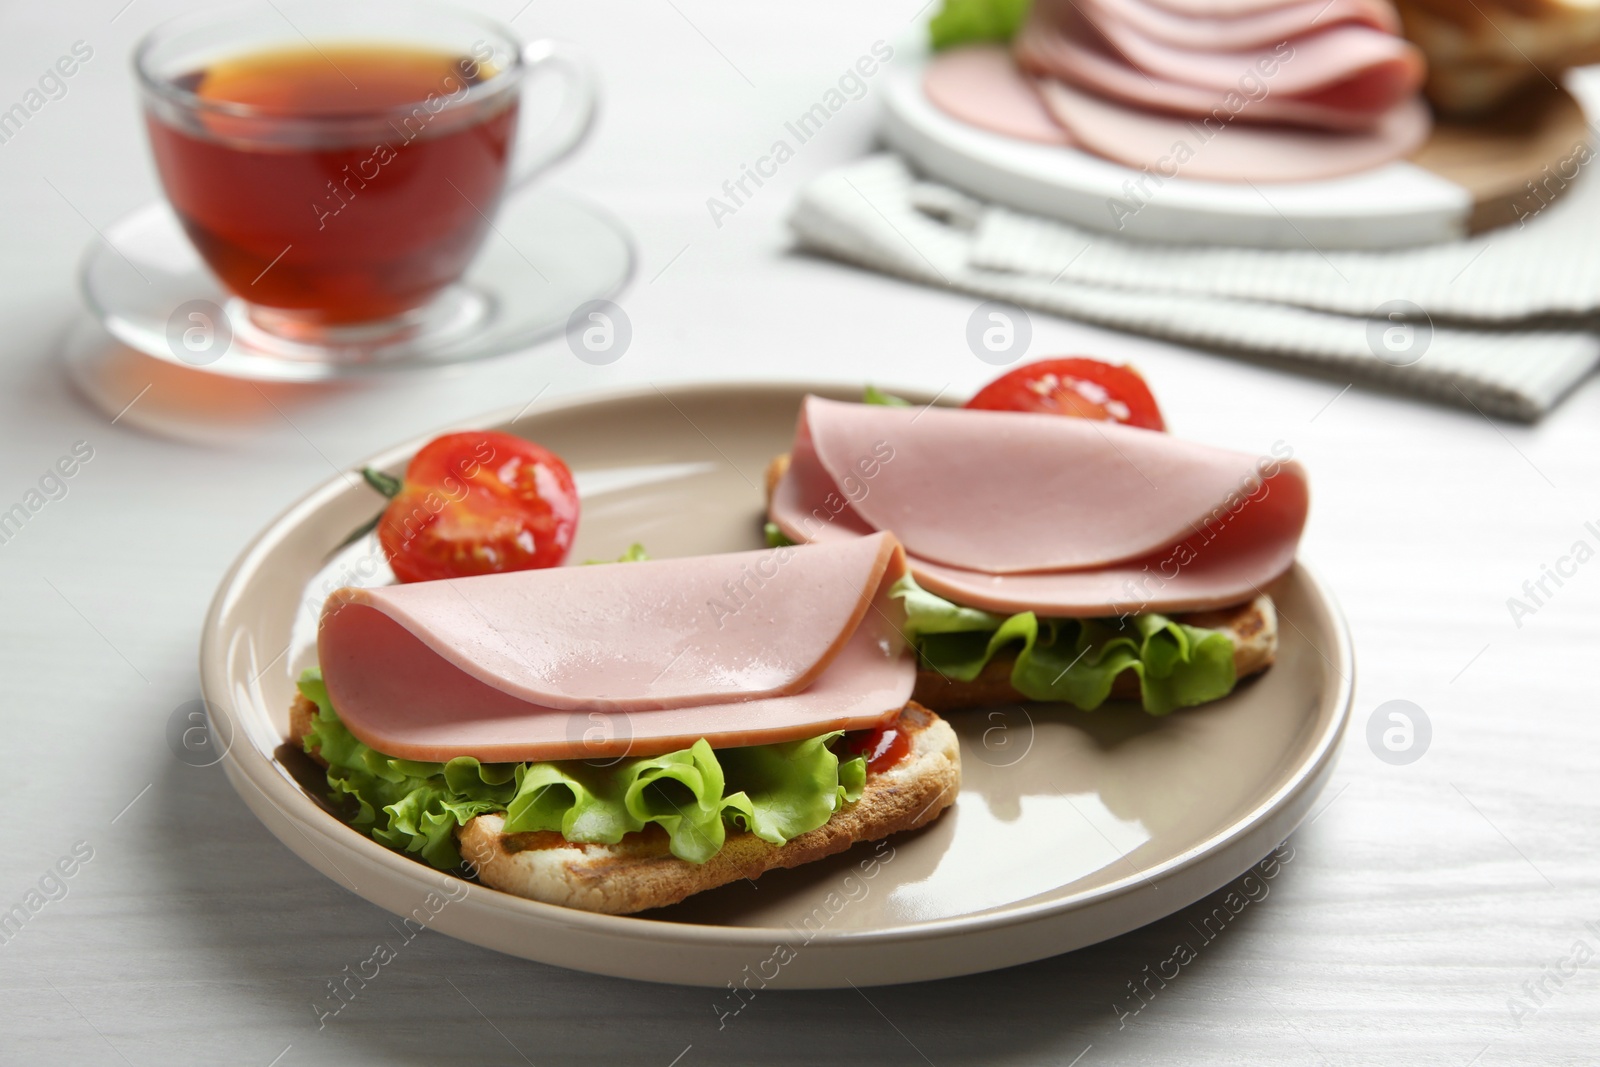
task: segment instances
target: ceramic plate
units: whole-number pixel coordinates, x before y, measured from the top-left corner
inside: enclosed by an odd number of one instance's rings
[[[1149,923],[1225,885],[1281,842],[1308,812],[1329,778],[1350,705],[1353,664],[1345,628],[1327,591],[1299,564],[1271,589],[1283,618],[1279,662],[1224,701],[1157,720],[1130,706],[1085,713],[1019,705],[949,715],[962,742],[963,787],[956,805],[930,827],[790,871],[775,871],[639,917],[596,915],[533,902],[451,878],[369,840],[324,809],[314,767],[284,742],[294,677],[314,660],[315,622],[323,597],[334,586],[389,580],[374,543],[359,543],[330,558],[333,548],[373,514],[378,500],[359,480],[338,478],[317,489],[262,532],[226,576],[209,613],[201,651],[202,680],[227,774],[242,798],[280,840],[318,870],[383,908],[470,942],[546,963],[637,979],[722,987],[757,972],[768,986],[821,987],[907,982],[999,968],[1075,949]],[[788,446],[804,386],[732,384],[655,389],[546,403],[519,416],[508,410],[473,424],[522,434],[558,451],[575,473],[585,507],[573,559],[613,558],[638,541],[659,557],[759,548],[764,466]],[[370,464],[398,473],[425,437],[375,456]],[[853,391],[814,386],[816,393],[850,399]]]

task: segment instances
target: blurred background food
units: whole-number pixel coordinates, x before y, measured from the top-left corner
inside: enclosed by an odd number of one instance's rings
[[[1430,101],[1442,115],[1465,120],[1488,115],[1531,87],[1559,81],[1562,74],[1572,67],[1600,62],[1600,0],[1396,0],[1406,36],[1422,49],[1429,63],[1425,91]]]

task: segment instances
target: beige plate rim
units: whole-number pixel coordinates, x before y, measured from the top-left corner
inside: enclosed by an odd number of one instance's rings
[[[1273,792],[1225,828],[1162,863],[1113,882],[1049,901],[1013,904],[977,914],[918,921],[885,930],[821,931],[806,947],[860,948],[991,932],[1046,920],[1124,896],[1249,844],[1234,867],[1175,906],[1157,906],[1136,922],[1103,932],[1109,937],[1160,917],[1226,883],[1278,843],[1306,814],[1328,779],[1351,712],[1355,667],[1346,621],[1324,583],[1301,562],[1294,569],[1331,618],[1330,647],[1322,650],[1333,669],[1332,693],[1323,696],[1334,708],[1306,755]],[[309,796],[271,752],[237,740],[246,734],[228,697],[233,687],[221,623],[228,608],[289,532],[349,487],[346,478],[337,476],[322,483],[276,517],[250,543],[226,573],[206,615],[199,655],[202,688],[215,735],[230,740],[222,766],[243,800],[285,845],[332,878],[337,867],[325,849],[344,854],[359,866],[419,891],[435,891],[457,880],[389,850],[329,814]],[[597,914],[525,899],[474,885],[470,897],[504,919],[587,935],[604,942],[628,941],[675,948],[768,946],[787,931],[774,927],[734,927]],[[691,397],[736,397],[765,394],[849,395],[838,382],[765,382],[722,381],[595,390],[518,407],[510,406],[448,424],[452,430],[534,421],[543,413],[605,406],[658,395],[674,405]],[[650,967],[549,959],[567,966],[647,979],[718,985],[689,974],[678,980]],[[408,458],[435,434],[425,433],[368,458],[363,465],[390,467]],[[1096,936],[1048,951],[1035,951],[997,963],[951,967],[942,974],[970,973],[1050,955],[1102,939]],[[494,948],[493,937],[440,923],[445,932]],[[353,892],[392,910],[382,894],[350,884]],[[924,403],[935,399],[922,389],[897,390]],[[846,985],[848,980],[802,982],[807,986]]]

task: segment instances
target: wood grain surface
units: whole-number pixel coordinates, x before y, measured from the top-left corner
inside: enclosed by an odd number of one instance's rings
[[[1438,116],[1430,136],[1410,161],[1466,189],[1473,199],[1467,227],[1471,234],[1521,223],[1567,193],[1593,156],[1592,134],[1580,105],[1568,91],[1542,79],[1516,95],[1490,115],[1467,122]]]
[[[82,440],[93,453],[0,549],[0,668],[5,679],[0,910],[40,905],[0,946],[0,1063],[326,1065],[724,1064],[1399,1065],[1410,1067],[1594,1064],[1600,1008],[1600,714],[1600,558],[1575,559],[1599,540],[1600,391],[1591,382],[1535,429],[1035,316],[1031,354],[1094,352],[1135,360],[1151,379],[1175,433],[1246,449],[1286,440],[1311,471],[1315,504],[1303,551],[1338,592],[1353,628],[1359,674],[1355,720],[1325,806],[1287,842],[1286,859],[1235,914],[1222,893],[1146,928],[1084,951],[999,973],[917,986],[755,996],[720,1023],[715,991],[650,986],[547,968],[405,927],[297,860],[257,823],[217,770],[180,761],[170,740],[195,700],[198,629],[213,588],[248,538],[304,491],[378,447],[516,399],[651,380],[811,377],[968,392],[994,373],[965,346],[975,301],[790,255],[782,221],[797,184],[872,145],[873,79],[718,225],[706,207],[881,39],[908,54],[921,2],[765,5],[758,20],[733,0],[483,6],[527,36],[559,35],[592,51],[609,91],[596,139],[551,182],[602,201],[635,229],[642,265],[621,303],[634,324],[632,348],[606,368],[579,362],[560,340],[462,374],[361,389],[263,389],[199,381],[181,387],[200,416],[159,438],[82,405],[65,384],[53,353],[77,306],[72,271],[84,244],[156,192],[125,61],[134,38],[184,2],[9,6],[0,15],[1,104],[8,106],[79,39],[95,54],[0,150],[0,323],[0,511],[23,499]],[[1393,700],[1413,701],[1431,721],[1431,743],[1409,766],[1383,762],[1366,741],[1368,719]],[[139,405],[141,381],[179,400],[179,385],[133,371],[126,399]],[[330,983],[369,974],[335,1002]]]

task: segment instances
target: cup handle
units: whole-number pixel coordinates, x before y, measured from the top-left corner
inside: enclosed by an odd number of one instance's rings
[[[529,185],[539,174],[574,151],[585,139],[592,127],[598,101],[598,82],[591,66],[580,50],[558,41],[546,39],[527,43],[522,50],[525,82],[523,92],[542,68],[551,68],[566,82],[566,93],[560,112],[552,123],[535,137],[531,151],[520,152],[521,159],[515,164],[518,172],[511,177],[507,192],[517,192]]]

